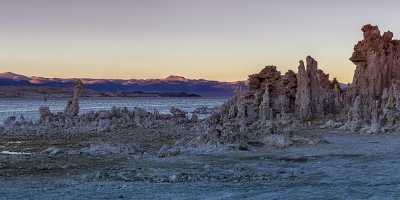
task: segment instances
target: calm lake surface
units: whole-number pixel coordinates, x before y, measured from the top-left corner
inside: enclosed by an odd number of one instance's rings
[[[199,107],[206,106],[210,108],[222,105],[229,97],[210,97],[188,98],[181,97],[177,98],[173,97],[155,97],[123,98],[98,97],[94,98],[80,98],[80,104],[81,112],[95,111],[100,110],[108,110],[115,106],[116,107],[127,107],[128,109],[132,109],[136,107],[140,107],[150,111],[157,110],[162,113],[168,113],[171,106],[175,106],[188,112],[190,112]],[[67,100],[63,98],[44,100],[39,98],[37,99],[13,98],[0,98],[0,121],[1,123],[10,116],[18,116],[23,115],[26,119],[33,120],[37,120],[39,116],[38,110],[40,106],[49,106],[52,112],[59,112],[64,110]]]

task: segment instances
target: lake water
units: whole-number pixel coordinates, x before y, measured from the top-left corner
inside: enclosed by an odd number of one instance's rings
[[[188,98],[179,97],[179,98],[160,97],[126,98],[111,98],[103,97],[105,98],[98,97],[100,98],[80,98],[80,108],[81,112],[95,111],[100,110],[108,110],[115,106],[116,107],[127,107],[128,109],[132,109],[136,107],[140,107],[150,111],[157,110],[162,113],[168,113],[171,106],[175,106],[188,112],[190,112],[199,107],[206,106],[211,108],[222,105],[229,97],[210,97]],[[39,116],[38,110],[40,106],[49,106],[52,112],[60,112],[64,110],[67,100],[63,98],[55,99],[50,99],[46,101],[42,99],[7,98],[0,98],[0,121],[1,123],[7,118],[11,116],[18,116],[22,115],[27,119],[37,120]]]

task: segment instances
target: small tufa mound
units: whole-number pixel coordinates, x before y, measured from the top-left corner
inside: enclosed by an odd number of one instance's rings
[[[170,112],[175,118],[180,119],[182,118],[183,119],[187,118],[187,113],[184,111],[175,107],[171,107],[170,110]]]

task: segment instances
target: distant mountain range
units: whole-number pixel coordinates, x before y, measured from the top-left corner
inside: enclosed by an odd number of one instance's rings
[[[245,85],[245,81],[230,82],[226,82],[198,79],[186,79],[185,77],[177,76],[168,76],[167,78],[161,79],[131,79],[127,80],[117,79],[99,79],[83,78],[81,79],[85,86],[87,96],[97,95],[116,96],[134,94],[156,94],[185,95],[193,96],[197,95],[206,96],[229,96],[233,95],[236,89]],[[0,97],[9,96],[14,96],[18,97],[62,94],[67,94],[71,89],[74,79],[52,78],[36,77],[34,76],[30,77],[9,72],[0,73]]]

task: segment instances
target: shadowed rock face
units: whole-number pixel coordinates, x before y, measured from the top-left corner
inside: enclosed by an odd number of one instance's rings
[[[356,96],[361,95],[364,97],[368,97],[375,98],[383,95],[384,90],[391,87],[393,80],[400,80],[400,60],[399,56],[400,44],[399,40],[392,40],[393,33],[387,32],[381,35],[377,26],[366,25],[361,29],[364,33],[364,39],[354,46],[354,52],[350,60],[357,66],[354,75],[353,82],[351,85],[352,91],[351,95]]]
[[[393,116],[398,110],[393,108],[400,106],[397,89],[400,79],[400,44],[399,40],[392,40],[393,33],[389,31],[381,35],[377,26],[365,25],[362,29],[364,36],[363,40],[358,42],[354,49],[354,53],[350,59],[356,66],[353,82],[348,93],[349,102],[353,104],[351,110],[358,110],[358,114],[351,113],[350,120],[360,123],[371,123],[377,130],[382,126],[386,126],[396,121]]]
[[[306,121],[325,117],[330,114],[340,113],[341,109],[340,104],[341,106],[342,101],[341,92],[337,81],[329,81],[329,74],[325,74],[322,70],[318,69],[318,63],[312,57],[308,56],[306,59],[306,63],[307,67],[305,69],[303,61],[300,61],[300,64],[298,68],[297,83],[298,86],[296,90],[296,105],[297,117],[301,120]]]

